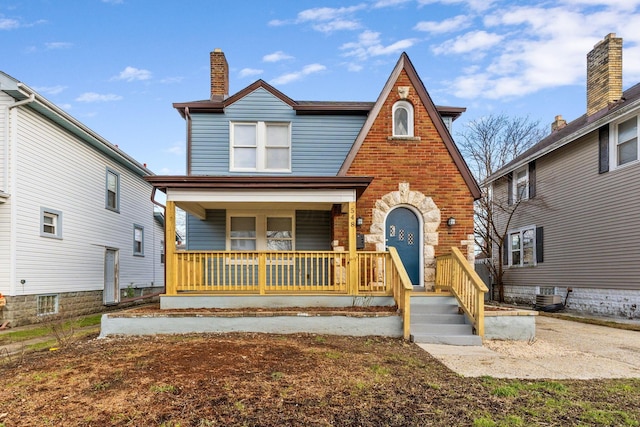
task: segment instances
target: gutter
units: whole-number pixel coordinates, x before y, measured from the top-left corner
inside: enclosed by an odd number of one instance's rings
[[[608,114],[559,140],[545,148],[519,160],[518,162],[512,164],[507,168],[503,168],[497,171],[485,179],[482,184],[484,186],[488,185],[510,172],[519,168],[527,164],[532,161],[542,157],[547,154],[560,148],[592,132],[600,127],[613,121],[615,117],[623,116],[634,109],[640,107],[640,99],[613,112]]]

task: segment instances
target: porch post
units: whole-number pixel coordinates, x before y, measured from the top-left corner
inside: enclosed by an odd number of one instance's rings
[[[176,231],[175,228],[176,224],[175,219],[175,202],[171,201],[166,201],[165,216],[165,293],[168,295],[177,295],[176,285],[176,273],[175,242]]]
[[[348,210],[349,214],[348,223],[348,241],[349,263],[349,294],[353,295],[357,295],[358,291],[358,264],[356,248],[356,202],[349,202]]]

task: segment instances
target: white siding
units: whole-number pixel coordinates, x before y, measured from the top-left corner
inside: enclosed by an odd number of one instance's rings
[[[3,203],[0,203],[0,293],[5,294],[9,294],[10,287],[9,284],[11,269],[10,255],[11,223],[11,197]],[[5,153],[5,122],[6,106],[14,100],[2,92],[0,92],[0,190],[9,193],[8,185],[4,181],[5,158],[7,160],[8,153]]]
[[[20,106],[18,124],[16,194],[11,197],[17,208],[16,295],[55,292],[69,292],[102,289],[104,284],[104,255],[106,246],[119,249],[120,287],[125,288],[132,283],[137,286],[148,286],[162,274],[162,266],[155,262],[157,239],[152,238],[154,233],[153,205],[150,200],[151,186],[125,167],[85,144],[74,136],[28,109]],[[40,207],[53,209],[62,212],[62,240],[40,236]],[[120,213],[105,209],[105,177],[107,166],[120,174]],[[133,256],[133,224],[143,225],[145,234],[144,257]]]

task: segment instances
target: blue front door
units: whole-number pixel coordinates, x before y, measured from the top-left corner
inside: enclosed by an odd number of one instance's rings
[[[414,213],[409,209],[400,207],[391,211],[386,220],[386,245],[395,247],[411,280],[412,284],[419,285],[420,273],[420,227],[418,219]]]

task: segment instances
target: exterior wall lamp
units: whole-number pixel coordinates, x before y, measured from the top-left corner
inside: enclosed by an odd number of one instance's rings
[[[447,221],[447,226],[452,227],[454,224],[455,226],[456,221],[454,217],[449,217]]]
[[[357,217],[356,222],[356,226],[358,226],[358,227],[362,226],[363,222],[363,218],[361,217]]]

